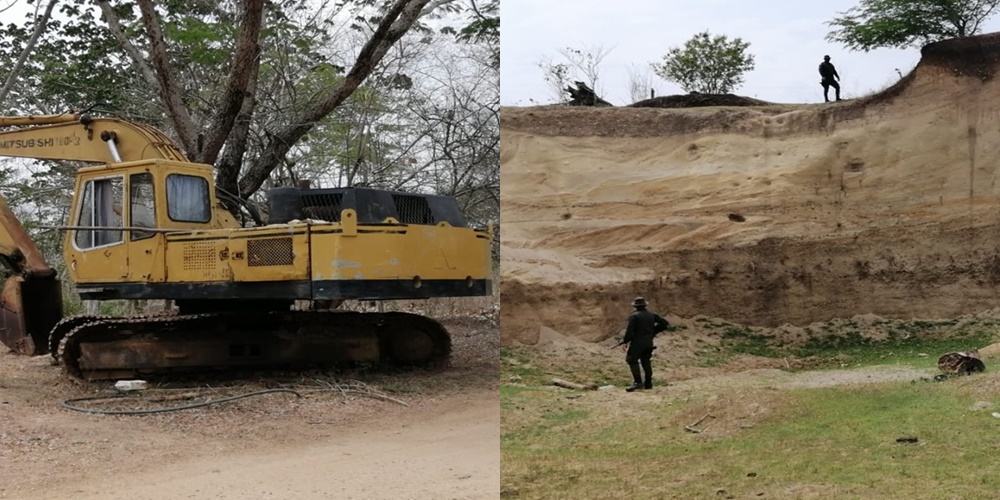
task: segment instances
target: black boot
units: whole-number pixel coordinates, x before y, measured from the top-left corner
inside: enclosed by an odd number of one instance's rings
[[[634,384],[626,388],[626,392],[632,392],[638,389],[642,389],[642,375],[640,371],[639,362],[636,361],[629,364],[630,370],[633,377]]]
[[[652,381],[650,380],[646,380],[644,384],[644,389],[652,389]]]

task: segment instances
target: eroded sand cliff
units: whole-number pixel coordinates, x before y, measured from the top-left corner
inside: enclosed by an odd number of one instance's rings
[[[863,313],[895,318],[936,318],[982,311],[1000,306],[1000,82],[995,76],[1000,56],[1000,34],[928,45],[914,71],[888,90],[864,99],[828,105],[790,105],[737,108],[660,109],[539,107],[501,109],[501,341],[535,343],[541,326],[595,342],[618,332],[634,295],[645,295],[657,310],[687,317],[703,314],[756,325],[802,324]]]

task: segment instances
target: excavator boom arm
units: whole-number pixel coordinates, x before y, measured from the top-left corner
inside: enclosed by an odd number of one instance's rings
[[[19,157],[39,159],[79,161],[93,163],[115,163],[148,159],[163,159],[187,162],[187,158],[171,139],[156,128],[112,118],[94,118],[87,115],[64,114],[26,117],[0,116],[0,152],[0,156]]]

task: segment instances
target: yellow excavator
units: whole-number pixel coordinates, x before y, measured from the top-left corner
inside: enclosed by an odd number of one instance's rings
[[[455,198],[366,188],[304,189],[288,186],[268,191],[268,224],[244,229],[216,196],[211,165],[191,163],[164,133],[147,125],[114,118],[66,114],[24,117],[0,117],[0,156],[77,161],[95,164],[78,170],[70,219],[65,227],[63,250],[67,270],[82,300],[169,299],[176,305],[176,313],[119,317],[96,315],[63,316],[60,282],[7,204],[0,198],[0,261],[8,270],[0,301],[0,340],[13,351],[29,355],[51,353],[70,375],[90,380],[141,377],[192,371],[369,363],[432,365],[447,363],[451,348],[450,335],[437,320],[402,312],[367,313],[292,306],[297,303],[328,304],[350,299],[378,300],[481,296],[491,294],[491,228],[468,228]]]

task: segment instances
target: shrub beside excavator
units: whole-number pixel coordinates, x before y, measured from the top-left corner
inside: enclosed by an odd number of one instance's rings
[[[455,198],[363,188],[311,189],[284,187],[269,191],[268,224],[243,228],[217,197],[211,165],[191,163],[166,135],[151,126],[119,119],[67,114],[26,117],[0,117],[0,156],[77,161],[95,165],[78,169],[69,222],[63,227],[65,268],[83,300],[166,299],[176,305],[169,314],[125,316],[85,315],[63,317],[61,282],[6,203],[0,198],[0,261],[8,272],[0,299],[0,340],[13,351],[27,355],[51,353],[70,375],[89,380],[145,377],[185,372],[370,363],[437,365],[447,363],[452,343],[441,323],[421,315],[399,312],[353,312],[325,307],[348,299],[379,300],[482,296],[491,294],[491,229],[467,226]],[[305,303],[318,307],[292,307]]]

